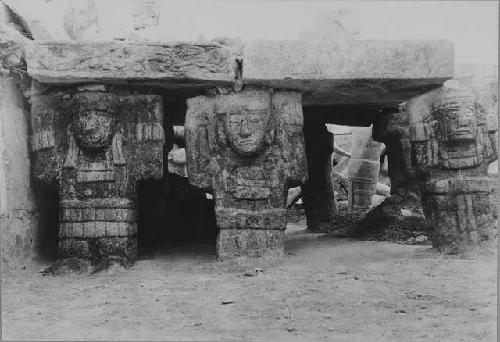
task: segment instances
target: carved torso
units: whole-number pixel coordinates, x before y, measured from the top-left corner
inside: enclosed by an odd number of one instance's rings
[[[95,261],[103,257],[117,256],[133,262],[137,254],[136,182],[142,178],[161,178],[163,166],[162,161],[164,140],[161,112],[161,99],[157,96],[121,96],[109,93],[85,92],[71,96],[47,95],[34,98],[32,108],[33,126],[32,147],[35,154],[34,172],[37,179],[48,184],[55,183],[59,191],[59,249],[61,257],[78,257]]]
[[[214,193],[217,220],[219,228],[239,228],[284,229],[286,225],[285,208],[287,188],[294,183],[298,184],[305,180],[306,168],[302,130],[302,115],[298,93],[286,93],[272,94],[266,91],[250,91],[231,95],[220,95],[215,98],[199,97],[188,101],[188,114],[186,118],[186,137],[189,180],[192,184]]]

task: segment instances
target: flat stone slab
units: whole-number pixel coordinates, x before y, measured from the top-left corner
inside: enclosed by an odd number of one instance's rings
[[[35,79],[43,83],[60,83],[105,82],[144,81],[148,82],[160,81],[165,85],[183,83],[193,83],[207,86],[233,82],[234,78],[234,59],[229,48],[215,44],[198,44],[176,43],[167,44],[108,42],[63,42],[35,41],[27,50],[26,57],[28,74]]]
[[[36,41],[27,49],[26,60],[30,76],[43,83],[136,82],[169,88],[178,87],[211,87],[234,82],[237,72],[237,58],[242,61],[241,77],[244,84],[266,86],[281,89],[297,90],[303,92],[303,105],[347,105],[354,104],[393,105],[413,96],[440,86],[447,80],[453,78],[453,43],[444,40],[430,41],[386,41],[366,40],[318,45],[302,41],[264,41],[249,41],[240,47],[232,48],[216,44],[160,43],[90,42],[60,42]]]
[[[245,84],[254,84],[265,85],[275,88],[297,89],[303,91],[303,105],[360,104],[392,104],[439,86],[453,76],[453,43],[444,40],[432,41],[397,41],[361,40],[343,44],[317,45],[302,41],[283,41],[279,42],[263,41],[255,41],[246,44],[243,50],[243,79]]]

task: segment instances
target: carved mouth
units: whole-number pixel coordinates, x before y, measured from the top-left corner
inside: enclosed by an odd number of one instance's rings
[[[472,134],[472,131],[469,129],[462,129],[455,131],[455,134],[458,135],[467,135]]]
[[[248,139],[240,141],[240,145],[246,145],[253,144],[254,140],[253,142],[253,139]]]

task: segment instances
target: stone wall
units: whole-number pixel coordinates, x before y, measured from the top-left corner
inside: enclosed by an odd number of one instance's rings
[[[6,77],[0,77],[0,217],[1,241],[1,262],[3,267],[15,267],[30,261],[35,255],[36,243],[37,239],[36,234],[37,219],[34,192],[30,175],[30,161],[28,141],[29,125],[29,114],[24,108],[24,100],[18,86],[11,80]]]

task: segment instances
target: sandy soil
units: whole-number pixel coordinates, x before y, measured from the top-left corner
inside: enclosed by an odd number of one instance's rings
[[[474,257],[460,258],[440,255],[427,246],[413,246],[371,241],[358,241],[334,238],[321,234],[306,233],[301,225],[294,224],[288,233],[286,257],[280,260],[258,259],[219,263],[215,262],[214,247],[192,246],[152,254],[141,260],[130,270],[114,269],[95,275],[42,276],[38,272],[43,264],[34,265],[2,277],[2,338],[10,340],[175,340],[346,341],[496,341],[496,256],[493,252]]]

